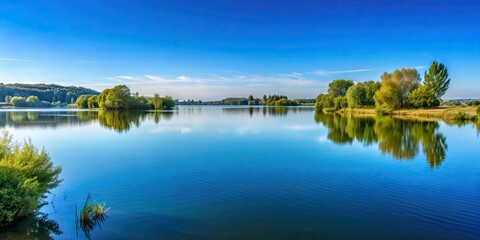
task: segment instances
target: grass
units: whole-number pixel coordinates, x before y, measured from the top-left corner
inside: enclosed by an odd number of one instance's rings
[[[450,121],[454,120],[475,120],[477,115],[476,108],[474,107],[448,107],[442,106],[434,108],[426,109],[405,109],[395,110],[390,113],[390,115],[395,116],[401,116],[411,118],[425,118],[438,119]],[[372,108],[360,108],[356,109],[342,109],[336,112],[338,113],[358,115],[377,115],[376,110]]]
[[[94,201],[90,202],[92,196],[90,193],[87,197],[83,207],[78,214],[78,209],[76,205],[75,210],[75,219],[76,233],[78,238],[78,229],[80,228],[84,233],[87,238],[90,239],[90,233],[95,227],[100,225],[105,219],[106,215],[105,213],[109,211],[109,208],[105,208],[106,204],[105,202],[98,203]]]

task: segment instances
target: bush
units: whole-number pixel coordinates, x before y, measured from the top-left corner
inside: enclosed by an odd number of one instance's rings
[[[476,110],[477,115],[480,119],[480,106],[478,106]]]
[[[346,97],[337,97],[335,98],[334,99],[334,108],[337,110],[344,108],[347,108],[348,106],[348,102]]]
[[[409,98],[408,96],[409,104],[412,106],[416,108],[426,108],[435,107],[440,105],[440,100],[435,96],[435,92],[427,86],[426,85],[422,85],[410,93]]]
[[[472,121],[476,119],[477,118],[476,116],[472,116],[463,111],[461,111],[457,112],[454,116],[453,114],[453,120],[458,121],[468,121],[472,120]]]
[[[31,214],[42,205],[46,193],[51,189],[57,187],[60,183],[59,175],[61,171],[61,167],[55,167],[51,161],[48,155],[44,150],[38,151],[30,141],[27,141],[22,144],[12,142],[11,137],[7,132],[3,132],[3,134],[0,138],[0,226],[5,226],[10,224],[17,219]]]
[[[26,100],[25,98],[16,96],[17,97],[12,97],[10,101],[11,104],[15,107],[26,107],[27,105]]]

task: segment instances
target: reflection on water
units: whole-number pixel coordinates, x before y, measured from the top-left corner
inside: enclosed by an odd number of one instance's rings
[[[0,229],[1,234],[0,235],[0,239],[11,240],[39,239],[54,239],[54,236],[58,236],[63,234],[59,227],[59,224],[53,220],[49,219],[47,214],[38,214],[40,215],[27,217],[21,220],[12,226],[8,228],[4,229]]]
[[[248,113],[251,118],[254,114],[255,115],[261,114],[266,117],[269,116],[275,117],[280,116],[287,116],[288,113],[309,112],[313,112],[314,108],[310,107],[236,107],[230,108],[232,107],[226,107],[228,108],[223,108],[222,111],[227,114],[236,114],[243,115],[248,112]]]
[[[329,114],[315,113],[315,121],[322,124],[328,128],[328,139],[337,144],[344,144],[351,143],[355,140],[366,145],[377,143],[380,151],[384,154],[389,154],[400,160],[412,160],[418,154],[420,146],[431,168],[438,167],[445,160],[447,147],[445,135],[438,132],[439,126],[438,122],[421,121],[411,120],[403,120],[390,117],[357,117],[334,114]]]
[[[102,127],[116,131],[120,133],[127,132],[133,127],[139,128],[141,123],[147,121],[151,120],[157,124],[164,120],[168,121],[172,119],[173,115],[178,114],[178,112],[164,111],[4,111],[0,113],[0,127],[5,127],[7,126],[16,128],[29,127],[54,128],[62,126],[66,126],[85,125],[94,122],[98,122]],[[287,116],[288,113],[308,112],[312,112],[314,108],[300,107],[291,108],[287,107],[252,107],[248,108],[222,108],[222,112],[231,115],[237,114],[242,115],[248,113],[251,118],[254,115],[261,114],[266,117],[271,116],[275,117],[280,116]],[[202,109],[197,107],[185,107],[180,110],[189,115],[194,115],[196,111],[201,113]]]
[[[314,114],[313,108],[237,107],[199,107],[181,106],[178,110],[167,112],[105,112],[68,110],[0,111],[0,128],[5,127],[19,139],[30,138],[38,146],[45,146],[55,162],[63,168],[62,177],[65,181],[52,193],[64,196],[64,201],[56,202],[55,211],[46,218],[30,218],[4,233],[0,229],[0,239],[75,239],[75,203],[91,192],[99,195],[115,209],[109,213],[109,218],[94,230],[83,228],[94,239],[386,239],[478,239],[480,235],[478,177],[480,166],[478,160],[478,137],[471,127],[459,127],[433,121],[405,120],[388,117],[357,117],[328,114]],[[409,160],[408,164],[400,164],[391,158]],[[53,212],[47,205],[42,212]],[[86,238],[80,231],[78,238]]]
[[[120,132],[126,132],[133,127],[139,127],[141,122],[150,120],[151,119],[157,124],[162,120],[170,120],[174,113],[170,112],[165,112],[127,111],[57,111],[7,111],[3,112],[0,112],[0,127],[28,128],[30,127],[53,128],[64,126],[86,125],[92,122],[99,122],[100,126]]]

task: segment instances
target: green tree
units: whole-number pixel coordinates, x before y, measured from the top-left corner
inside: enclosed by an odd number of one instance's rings
[[[40,105],[40,101],[37,96],[29,96],[26,100],[26,102],[27,106],[32,107],[38,107]]]
[[[10,103],[15,107],[25,107],[27,106],[26,99],[22,97],[21,97],[16,96],[11,98]]]
[[[154,109],[161,109],[163,101],[162,100],[159,96],[160,95],[156,93],[152,99],[151,102],[154,106]]]
[[[448,70],[445,66],[444,64],[434,61],[429,68],[428,71],[425,71],[424,78],[424,85],[428,86],[431,90],[432,89],[436,98],[440,98],[445,94],[449,87],[450,81]]]
[[[166,110],[174,108],[176,104],[175,100],[171,97],[170,96],[166,96],[162,98],[162,109],[166,109]]]
[[[334,107],[334,99],[331,95],[327,94],[319,94],[321,95],[317,96],[315,106],[316,110],[319,111],[327,110]]]
[[[351,80],[338,79],[333,81],[329,84],[328,93],[328,94],[335,98],[335,97],[344,96],[345,96],[348,89],[350,87],[354,85],[353,81]]]
[[[350,87],[347,91],[346,97],[348,103],[348,107],[353,108],[358,108],[364,105],[364,104],[366,97],[366,91],[365,87],[362,84],[358,83],[353,86]]]
[[[90,96],[87,101],[88,108],[91,109],[98,108],[97,96]]]
[[[381,87],[376,93],[374,97],[377,109],[385,111],[390,111],[404,107],[406,107],[408,103],[408,95],[415,89],[419,86],[420,77],[416,69],[406,69],[404,68],[400,70],[396,70],[392,73],[384,73],[381,77]]]
[[[127,110],[128,108],[128,104],[131,97],[130,89],[127,86],[123,85],[117,85],[108,92],[107,99],[105,103],[107,109],[118,110]]]
[[[344,95],[343,97],[339,96],[339,97],[334,98],[334,109],[337,110],[344,108],[347,108],[348,106],[348,102],[346,97]]]
[[[88,100],[89,96],[85,95],[82,95],[78,97],[75,103],[79,109],[84,109],[88,108]]]
[[[436,96],[433,89],[432,90],[429,86],[423,85],[412,91],[412,92],[409,96],[409,101],[410,105],[416,108],[424,108],[435,107],[440,105],[440,101]]]

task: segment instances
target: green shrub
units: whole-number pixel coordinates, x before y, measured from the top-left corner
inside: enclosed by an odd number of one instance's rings
[[[416,108],[424,108],[435,107],[440,105],[440,101],[435,95],[434,91],[427,86],[423,85],[416,89],[411,92],[408,98],[409,102],[410,105]]]
[[[57,187],[60,183],[59,175],[62,169],[53,165],[48,155],[44,150],[38,151],[30,141],[26,141],[22,144],[12,142],[12,138],[7,132],[3,132],[2,136],[0,136],[0,226],[5,226],[10,224],[17,219],[31,214],[42,205],[45,198],[45,194],[51,189]]]
[[[463,111],[461,111],[457,112],[457,113],[453,115],[453,120],[458,121],[466,121],[475,120],[476,118],[476,116],[472,116]]]
[[[476,110],[477,115],[480,119],[480,106],[478,106]]]

